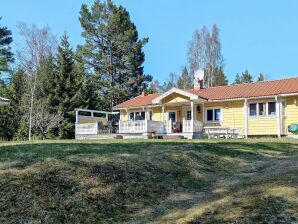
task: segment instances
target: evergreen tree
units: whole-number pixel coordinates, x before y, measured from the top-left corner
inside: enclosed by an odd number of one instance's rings
[[[78,46],[80,59],[84,64],[88,66],[95,75],[100,87],[100,95],[105,98],[101,107],[104,110],[111,110],[113,106],[134,96],[139,95],[142,90],[146,89],[148,84],[153,78],[149,75],[145,75],[143,69],[142,65],[145,59],[145,56],[142,50],[143,46],[148,42],[148,38],[139,39],[136,27],[130,18],[130,16],[126,9],[121,6],[115,6],[111,0],[102,3],[96,0],[90,10],[88,8],[86,4],[82,4],[80,12],[80,22],[83,29],[82,35],[85,39],[85,45]]]
[[[215,74],[213,82],[213,86],[223,86],[228,85],[228,80],[224,73],[222,68],[220,67],[219,69],[215,69]]]
[[[242,83],[242,81],[240,76],[237,72],[235,80],[233,84],[238,84]]]
[[[185,90],[187,89],[191,89],[193,85],[193,81],[190,75],[189,74],[187,69],[186,66],[185,66],[182,71],[182,73],[178,80],[178,88]]]
[[[13,52],[12,54],[10,45],[11,44],[13,40],[11,36],[12,34],[10,30],[6,27],[1,27],[0,25],[0,73],[9,71],[9,63],[13,62],[14,61],[13,56]],[[2,18],[0,16],[0,22]]]
[[[81,102],[77,100],[78,96],[80,93],[83,80],[83,74],[79,72],[75,67],[75,63],[74,54],[72,49],[69,43],[67,34],[65,33],[61,38],[58,50],[56,59],[57,63],[56,68],[57,72],[51,72],[49,77],[47,83],[48,88],[45,88],[47,95],[48,101],[50,108],[50,112],[58,114],[62,116],[63,120],[59,129],[58,134],[60,138],[74,138],[75,122],[75,108],[80,106]],[[51,67],[51,71],[55,71],[52,65]]]
[[[246,71],[242,72],[241,76],[238,74],[237,74],[235,79],[234,84],[246,83],[250,83],[253,82],[253,79],[251,75],[248,71],[249,70],[244,70]]]
[[[257,81],[265,81],[265,75],[262,73],[260,73],[257,79]]]
[[[242,75],[242,82],[245,83],[249,83],[253,82],[253,79],[251,75],[248,71],[249,70],[245,70],[244,74],[243,72]]]

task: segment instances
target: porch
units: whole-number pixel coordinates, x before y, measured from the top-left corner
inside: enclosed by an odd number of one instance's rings
[[[174,122],[172,119],[165,121],[139,120],[135,121],[119,121],[119,134],[138,135],[142,135],[146,137],[154,136],[158,137],[173,136],[182,136],[186,138],[194,138],[197,136],[201,136],[203,132],[203,122],[192,120],[183,120],[181,128],[180,122]]]

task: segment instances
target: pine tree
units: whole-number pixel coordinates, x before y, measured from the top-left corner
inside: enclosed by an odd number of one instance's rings
[[[12,42],[13,40],[11,36],[12,34],[10,30],[6,27],[1,27],[0,25],[0,73],[9,71],[9,63],[11,63],[14,61],[13,54],[11,51],[11,47],[9,46]],[[0,22],[2,18],[0,16]]]
[[[235,79],[234,84],[246,83],[250,83],[253,82],[253,79],[251,75],[248,71],[249,70],[244,70],[246,71],[242,72],[241,76],[238,74],[237,74]]]
[[[244,74],[243,72],[242,75],[242,82],[244,83],[248,83],[253,82],[253,79],[251,75],[248,71],[249,70],[245,70]]]
[[[74,138],[75,122],[75,108],[80,106],[80,101],[78,100],[78,96],[80,93],[83,80],[83,74],[79,72],[76,68],[73,50],[70,46],[66,32],[61,38],[56,58],[57,64],[57,73],[52,75],[47,85],[55,91],[48,90],[48,96],[50,107],[54,112],[62,116],[63,120],[58,133],[60,138]]]
[[[242,83],[242,81],[240,76],[237,72],[235,80],[233,84],[238,84]]]
[[[101,107],[102,110],[111,110],[113,106],[121,102],[139,94],[142,90],[146,89],[148,84],[153,78],[149,75],[145,75],[143,69],[142,65],[145,59],[144,53],[142,50],[143,46],[148,42],[148,38],[139,39],[136,27],[130,18],[130,16],[126,9],[121,6],[115,6],[111,0],[102,3],[96,0],[89,11],[87,5],[83,4],[80,11],[80,22],[83,29],[82,35],[85,39],[85,44],[78,47],[80,60],[86,65],[90,67],[90,71],[94,72],[100,87],[100,95],[106,99]]]
[[[257,81],[264,81],[265,79],[265,75],[262,73],[260,73],[257,79]]]
[[[213,86],[223,86],[228,85],[228,80],[224,73],[223,69],[220,67],[219,69],[215,69],[214,73],[215,73],[214,79],[213,82]]]
[[[178,80],[178,88],[185,90],[187,89],[191,89],[193,85],[193,81],[189,74],[187,69],[186,66],[185,66],[182,71],[182,73]]]

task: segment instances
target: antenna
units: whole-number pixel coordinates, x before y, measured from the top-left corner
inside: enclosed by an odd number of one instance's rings
[[[195,79],[199,81],[202,81],[204,78],[204,71],[199,69],[200,70],[196,70],[195,73]]]
[[[197,88],[203,88],[204,74],[204,70],[201,70],[199,69],[195,71],[194,78],[195,79],[194,82],[194,87]]]

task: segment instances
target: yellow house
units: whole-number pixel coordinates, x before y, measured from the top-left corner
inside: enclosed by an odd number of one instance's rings
[[[188,90],[182,90],[177,88],[173,88],[164,93],[148,94],[143,93],[136,97],[120,104],[114,107],[114,110],[120,111],[119,134],[137,134],[147,136],[152,133],[163,136],[172,135],[181,135],[188,138],[198,138],[202,137],[203,132],[228,136],[241,136],[245,137],[252,136],[280,136],[296,135],[288,132],[288,125],[294,123],[298,123],[298,77],[292,78],[234,85],[206,88],[196,88]]]

